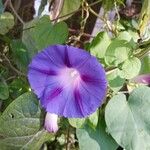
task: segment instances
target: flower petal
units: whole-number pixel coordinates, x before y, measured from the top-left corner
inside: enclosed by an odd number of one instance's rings
[[[58,115],[49,113],[47,113],[45,118],[45,122],[44,126],[47,131],[52,133],[56,133],[58,130],[58,124],[57,123]]]
[[[96,58],[92,56],[87,52],[81,49],[70,46],[55,45],[49,47],[45,49],[34,57],[30,65],[29,64],[29,69],[28,78],[31,86],[34,91],[40,99],[41,105],[45,108],[47,112],[56,114],[62,116],[66,117],[79,118],[89,115],[95,111],[102,103],[104,99],[106,92],[107,85],[105,72],[103,68],[97,60]]]
[[[139,75],[132,79],[130,80],[133,82],[146,84],[150,85],[150,74],[141,74],[143,75]]]

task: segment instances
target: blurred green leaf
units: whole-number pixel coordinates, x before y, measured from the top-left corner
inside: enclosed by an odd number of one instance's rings
[[[114,7],[114,0],[105,0],[101,1],[104,2],[102,4],[104,9],[107,11],[108,11]]]
[[[60,22],[54,25],[52,25],[48,16],[44,16],[46,17],[42,17],[37,23],[34,29],[34,33],[32,37],[34,38],[35,42],[38,47],[38,49],[42,49],[48,46],[49,45],[57,44],[61,44],[65,43],[66,39],[67,41],[68,33],[68,28],[66,23],[64,22]]]
[[[4,100],[8,98],[9,96],[9,89],[7,84],[4,79],[4,77],[3,79],[0,75],[0,100]]]
[[[121,70],[120,76],[123,78],[128,79],[130,79],[134,77],[139,74],[141,67],[141,61],[136,57],[132,57],[128,59],[123,63]]]
[[[144,57],[141,62],[141,67],[140,74],[145,74],[150,73],[150,55],[148,55]]]
[[[43,123],[43,116],[41,110],[39,106],[38,101],[34,94],[30,93],[25,93],[12,102],[6,109],[2,114],[0,117],[0,146],[2,150],[6,150],[11,149],[11,150],[28,149],[36,150],[40,149],[41,145],[50,138],[52,137],[52,135],[48,133],[43,129],[41,130]]]
[[[99,121],[99,122],[95,131],[93,128],[89,128],[91,127],[87,125],[82,129],[77,129],[76,131],[77,137],[79,141],[79,146],[80,150],[116,150],[116,149],[118,146],[111,136],[107,134],[105,130],[106,126],[104,119],[105,118],[101,118]]]
[[[106,51],[105,58],[105,60],[108,65],[117,66],[123,62],[127,59],[128,59],[129,55],[131,51],[131,47],[127,41],[125,40],[118,40],[116,39],[115,41],[114,39],[108,47]]]
[[[12,14],[8,12],[3,12],[5,13],[0,14],[0,34],[4,35],[5,34],[11,29],[13,28],[14,24],[14,18]]]
[[[95,112],[87,117],[88,118],[68,118],[69,124],[76,128],[83,128],[86,123],[92,128],[95,129],[97,125],[98,121],[98,112],[97,111]]]
[[[37,52],[43,50],[41,49],[45,48],[50,45],[57,44],[63,44],[67,40],[68,34],[68,28],[65,22],[60,22],[54,25],[50,22],[49,16],[43,16],[42,18],[33,20],[30,22],[26,24],[25,23],[23,35],[22,39],[24,44],[25,44],[28,49],[30,56],[31,59]]]
[[[124,31],[119,33],[117,37],[116,36],[115,40],[125,40],[127,43],[130,49],[133,48],[131,49],[136,49],[137,45],[136,41],[140,38],[138,37],[139,38],[136,37],[135,39],[134,34],[133,36],[131,32],[130,31],[132,30],[127,30],[129,31]],[[136,33],[132,31],[132,32],[136,34]]]
[[[143,36],[144,36],[145,33],[148,27],[148,24],[150,20],[150,1],[148,0],[144,0],[142,7],[141,13],[139,21],[139,25],[140,35]]]
[[[99,111],[97,111],[87,117],[88,122],[87,120],[87,122],[90,127],[94,129],[96,128],[98,123],[98,119]]]
[[[99,58],[103,58],[105,54],[106,50],[109,45],[111,41],[107,33],[108,32],[100,32],[92,41],[89,47],[87,48],[90,50],[91,54]]]
[[[73,13],[71,12],[73,12],[79,9],[79,8],[81,4],[81,0],[64,0],[64,2],[62,10],[59,16],[63,16],[69,14],[70,14],[71,15],[65,16],[67,17],[62,18],[62,20],[66,19],[72,15],[75,13]],[[69,13],[72,13],[73,14],[71,14]]]
[[[124,4],[124,0],[102,0],[102,5],[106,11],[112,10],[114,7],[114,3],[118,4],[116,5]]]
[[[93,130],[89,133],[87,130],[88,129],[77,129],[76,131],[77,137],[79,141],[79,146],[80,150],[87,150],[91,149],[96,150],[101,150],[101,149],[98,142],[93,138],[91,136],[92,134],[90,133],[95,133]]]
[[[76,128],[82,128],[86,120],[85,118],[81,119],[83,118],[69,118],[68,120],[70,125]]]
[[[26,47],[27,47],[30,60],[38,51],[38,47],[35,43],[35,41],[32,36],[33,35],[35,31],[34,32],[34,27],[35,27],[37,22],[38,22],[39,19],[38,18],[34,19],[31,21],[25,24],[24,25],[23,29],[24,27],[22,38],[23,45],[24,43]]]
[[[105,118],[107,126],[108,131],[120,146],[121,146],[127,150],[146,150],[150,149],[150,127],[149,129],[150,123],[150,95],[150,88],[142,86],[142,87],[137,88],[133,91],[129,97],[128,101],[127,102],[126,97],[124,94],[120,94],[113,97],[109,102],[106,107],[105,114]]]
[[[122,31],[124,32],[120,32],[117,38],[119,40],[125,40],[129,42],[130,41],[132,37],[127,31]]]
[[[2,0],[0,0],[0,14],[2,14],[4,9],[3,6]]]
[[[10,94],[12,98],[13,99],[14,99],[23,94],[24,93],[29,91],[29,86],[25,78],[24,80],[21,78],[16,78],[9,84],[9,88]]]
[[[122,87],[125,82],[125,79],[120,77],[120,70],[118,69],[116,69],[112,71],[107,75],[107,81],[108,79],[109,86],[114,92],[118,92]]]
[[[23,44],[21,40],[12,40],[11,44],[11,48],[13,57],[13,59],[19,70],[20,70],[26,73],[28,64],[29,64],[29,58],[28,54],[27,49],[24,44]]]

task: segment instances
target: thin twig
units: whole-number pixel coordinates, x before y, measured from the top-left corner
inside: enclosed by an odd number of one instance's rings
[[[63,16],[58,17],[57,19],[60,19],[64,18],[78,12],[82,11],[82,8],[81,8],[79,9],[78,9],[74,11]],[[99,0],[95,2],[94,1],[91,5],[90,3],[88,7],[94,6],[95,5],[101,2],[103,0]],[[52,21],[52,22],[56,20],[56,19],[54,19],[50,21]]]
[[[18,70],[12,65],[10,61],[7,57],[8,56],[5,56],[4,54],[2,55],[6,62],[8,63],[9,67],[19,75],[21,76],[25,76],[26,78],[26,75]]]
[[[50,12],[50,19],[52,19],[52,20],[56,19],[54,23],[57,23],[59,16],[64,5],[64,0],[59,1],[61,0],[57,0],[53,1],[53,2],[52,6],[53,4],[53,9],[51,14]]]
[[[73,41],[72,45],[76,46],[80,40],[84,33],[84,29],[88,18],[89,16],[89,10],[88,3],[84,0],[82,0],[82,4],[81,7],[82,5],[81,19],[82,19],[80,23],[80,33],[79,31],[78,35],[74,36],[71,36],[74,42]]]
[[[16,78],[16,76],[12,76],[8,78],[4,81],[8,81],[12,80]]]
[[[119,91],[118,94],[126,94],[130,93],[130,91]]]
[[[112,30],[106,19],[102,17],[98,14],[91,8],[89,8],[89,11],[99,19],[103,21],[105,24],[105,26],[106,24],[110,32],[111,31],[112,33]]]
[[[8,1],[10,2],[6,4],[10,4],[9,5],[13,12],[21,23],[24,25],[25,24],[21,17],[20,17],[14,8],[12,4],[11,0]]]
[[[116,37],[116,33],[114,29],[113,28],[112,24],[109,22],[111,21],[109,21],[105,18],[102,17],[97,13],[90,7],[89,10],[92,14],[96,16],[96,17],[104,22],[106,27],[105,27],[107,31],[109,31],[115,35]]]
[[[138,53],[133,56],[137,57],[142,60],[146,55],[150,54],[150,48],[146,48],[148,49],[143,50],[139,53]]]
[[[9,2],[9,0],[6,0],[4,4],[4,12]]]
[[[91,13],[97,17],[104,22],[106,22],[105,19],[98,14],[90,7],[89,10]]]
[[[73,33],[79,34],[80,30],[77,30],[69,28],[69,31]],[[91,38],[92,38],[96,37],[89,34],[84,32],[82,35],[83,36]]]
[[[67,137],[66,141],[67,139],[66,144],[66,150],[70,150],[69,142],[70,136],[70,127],[69,125],[67,132]]]
[[[78,12],[82,11],[82,8],[79,9],[74,11],[63,16],[57,17],[56,19],[52,19],[51,22],[56,21],[56,20],[64,18]],[[87,7],[89,8],[101,2],[101,0],[99,0],[93,3],[88,5]],[[27,28],[23,29],[23,30],[27,30],[35,27],[36,26],[34,26]]]

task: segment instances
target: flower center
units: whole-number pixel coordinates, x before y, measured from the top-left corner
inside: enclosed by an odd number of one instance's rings
[[[76,69],[72,68],[66,68],[62,70],[60,75],[60,79],[63,84],[68,85],[72,85],[77,84],[80,79],[80,75],[78,71]]]
[[[74,69],[70,69],[69,71],[69,75],[71,78],[75,78],[79,77],[79,75],[78,71]]]

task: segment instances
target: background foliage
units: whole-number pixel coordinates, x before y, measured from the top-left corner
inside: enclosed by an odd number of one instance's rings
[[[146,150],[150,149],[150,95],[149,97],[150,89],[148,86],[133,82],[133,78],[141,74],[150,74],[150,56],[149,52],[150,48],[150,1],[148,0],[65,0],[61,2],[56,0],[54,1],[43,0],[38,11],[38,16],[34,17],[34,1],[22,1],[0,0],[0,150],[34,149],[63,150],[61,149],[72,150],[119,150],[123,149],[130,150]],[[32,92],[27,79],[28,66],[33,56],[46,47],[54,44],[67,44],[83,48],[88,51],[97,58],[104,67],[106,71],[108,83],[108,89],[105,102],[97,111],[86,118],[78,119],[60,118],[59,123],[60,130],[55,134],[48,133],[43,127],[44,122],[45,112],[40,106],[37,98]],[[48,15],[41,15],[48,2],[50,5],[50,11]],[[93,29],[97,31],[95,35],[92,31]]]

